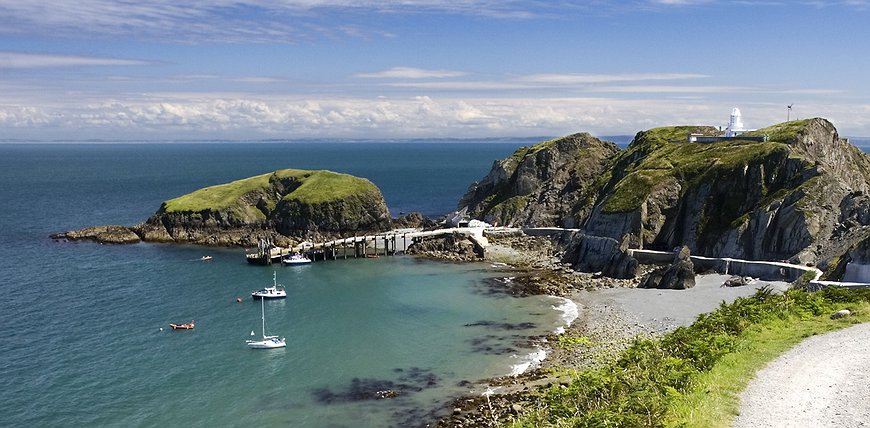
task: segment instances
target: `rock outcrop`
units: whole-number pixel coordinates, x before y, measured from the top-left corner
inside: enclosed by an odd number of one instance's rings
[[[694,267],[690,257],[690,252],[688,247],[683,246],[675,256],[672,264],[668,266],[662,266],[650,272],[643,278],[638,286],[640,288],[671,289],[676,289],[681,290],[695,287],[695,280]]]
[[[578,217],[584,217],[584,212],[576,213],[576,208],[588,194],[596,178],[605,171],[608,160],[620,151],[615,144],[600,140],[587,133],[580,133],[557,139],[543,142],[529,148],[520,148],[509,158],[495,162],[489,174],[479,182],[471,185],[459,204],[460,208],[468,206],[468,213],[491,224],[520,226],[539,225],[552,225],[570,228],[576,227]]]
[[[311,171],[286,169],[225,184],[207,187],[163,203],[157,212],[143,223],[125,229],[124,233],[112,228],[114,236],[125,236],[120,242],[136,242],[132,237],[151,242],[173,242],[223,246],[252,246],[265,237],[277,245],[285,245],[304,239],[316,239],[387,230],[391,227],[390,215],[380,190],[368,180],[328,171]],[[84,230],[55,235],[60,238],[106,240],[107,232],[101,232],[102,228],[89,228]]]
[[[129,227],[118,225],[111,225],[107,226],[99,226],[86,228],[78,231],[72,231],[64,233],[50,235],[54,239],[65,239],[74,241],[81,240],[89,240],[101,243],[116,244],[125,244],[136,243],[140,241],[140,237]]]
[[[639,264],[637,260],[628,253],[628,241],[627,236],[621,243],[613,238],[590,236],[579,232],[569,232],[560,237],[560,245],[565,248],[562,263],[570,263],[575,270],[586,272],[599,272],[603,275],[611,278],[626,279],[634,278],[637,274]]]
[[[439,236],[424,238],[415,238],[415,240],[408,248],[406,252],[408,254],[424,256],[442,260],[463,261],[470,261],[481,260],[484,256],[484,249],[478,245],[473,240],[462,234],[455,233],[444,237]]]
[[[657,128],[638,133],[628,148],[620,151],[583,133],[518,150],[512,157],[497,162],[484,180],[471,186],[458,205],[484,220],[514,225],[576,227],[585,235],[621,240],[627,235],[629,247],[665,250],[684,245],[697,255],[763,260],[789,260],[801,263],[818,263],[866,238],[870,219],[870,157],[840,137],[829,121],[818,118],[787,122],[745,134],[740,138],[710,143],[687,143],[688,134],[718,135],[716,128],[691,126]]]

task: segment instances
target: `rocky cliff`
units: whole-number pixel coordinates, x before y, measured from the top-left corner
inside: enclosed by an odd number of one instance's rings
[[[576,209],[588,197],[596,178],[605,171],[609,160],[620,151],[615,144],[600,140],[587,133],[579,133],[561,138],[540,143],[532,147],[522,147],[509,158],[495,162],[489,174],[479,182],[471,185],[459,204],[460,208],[469,207],[469,214],[494,224],[520,226],[535,225],[560,226],[568,228],[576,227],[578,217],[582,219],[586,213]]]
[[[127,243],[133,241],[131,235],[150,242],[184,242],[208,245],[256,245],[259,238],[268,238],[280,245],[303,239],[312,239],[386,230],[390,227],[390,216],[380,190],[368,180],[329,171],[312,171],[285,169],[262,175],[201,189],[189,194],[164,202],[156,213],[143,223],[126,229],[131,233],[124,233],[115,226],[108,228],[92,228],[56,235],[57,238],[78,239],[91,239],[103,242]]]
[[[518,225],[578,227],[586,234],[622,240],[627,235],[631,247],[669,250],[685,244],[693,254],[758,259],[787,259],[814,263],[843,242],[863,239],[870,224],[867,205],[870,182],[870,157],[840,138],[832,123],[818,118],[787,122],[745,134],[744,138],[710,143],[688,143],[688,134],[717,135],[716,128],[691,126],[656,128],[638,133],[629,147],[620,151],[583,133],[517,151],[512,157],[495,163],[489,175],[471,187],[459,204],[485,220]],[[516,209],[498,208],[515,197],[522,197],[522,203],[509,205]]]

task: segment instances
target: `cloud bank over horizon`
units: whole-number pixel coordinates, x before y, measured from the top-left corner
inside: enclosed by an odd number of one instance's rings
[[[542,2],[527,0],[404,0],[400,1],[300,0],[137,1],[127,0],[63,0],[52,2],[0,0],[0,107],[0,140],[358,138],[556,136],[585,130],[600,135],[631,134],[650,127],[681,124],[723,125],[732,107],[742,108],[747,126],[759,128],[786,120],[786,105],[795,104],[789,118],[826,117],[845,135],[870,136],[870,85],[862,74],[870,62],[853,44],[870,32],[864,24],[870,1],[746,3],[741,1],[665,0]]]

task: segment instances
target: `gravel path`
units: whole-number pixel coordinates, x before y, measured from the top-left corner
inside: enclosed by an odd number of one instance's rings
[[[740,414],[736,419],[733,428],[779,427],[870,427],[870,322],[833,332],[808,338],[773,361],[756,375],[742,395]]]

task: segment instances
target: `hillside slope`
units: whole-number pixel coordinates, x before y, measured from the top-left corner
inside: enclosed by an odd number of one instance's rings
[[[779,124],[743,135],[750,137],[768,136],[767,141],[731,140],[712,143],[686,143],[688,133],[717,134],[716,128],[691,126],[657,128],[637,133],[628,149],[590,152],[579,145],[542,143],[545,147],[519,150],[510,158],[497,162],[482,183],[473,185],[458,204],[485,220],[517,225],[578,227],[590,235],[629,240],[631,247],[668,250],[687,244],[693,254],[754,259],[791,259],[803,262],[815,262],[866,237],[870,217],[867,212],[870,183],[870,157],[842,139],[829,121],[817,118]],[[505,189],[536,189],[518,211],[500,209],[492,202],[507,201]],[[522,175],[504,166],[527,165]],[[547,151],[548,162],[540,163],[538,154]],[[548,171],[565,171],[567,175],[552,174]],[[595,142],[589,135],[584,140]],[[542,212],[548,215],[528,215]]]

